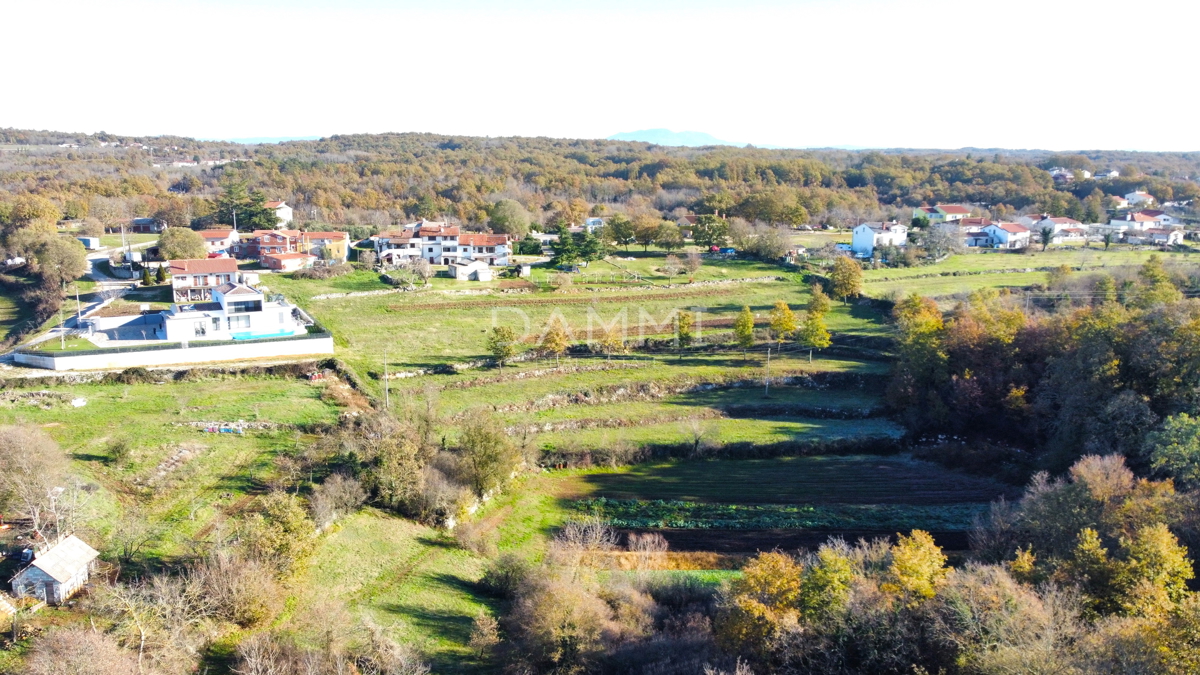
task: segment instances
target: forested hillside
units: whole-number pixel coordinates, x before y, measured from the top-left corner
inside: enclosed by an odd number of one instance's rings
[[[907,216],[907,207],[944,202],[968,202],[995,216],[1038,210],[1085,219],[1103,217],[1103,207],[1088,197],[1147,189],[1161,201],[1185,201],[1199,194],[1200,153],[1098,152],[1063,156],[1031,151],[821,151],[742,148],[672,148],[633,142],[531,138],[477,138],[419,134],[350,135],[272,145],[244,146],[171,137],[141,138],[2,130],[0,145],[0,222],[10,228],[33,219],[93,217],[102,221],[153,214],[179,226],[212,214],[222,183],[247,181],[249,187],[295,206],[298,221],[348,226],[382,227],[418,217],[454,219],[468,226],[487,228],[494,204],[505,197],[520,202],[538,222],[573,221],[591,211],[660,212],[666,216],[680,208],[702,213],[715,211],[778,224],[849,225],[859,220]],[[1119,170],[1119,179],[1079,179],[1057,187],[1046,169],[1059,166],[1079,170]],[[235,160],[227,164],[205,165],[206,160]],[[199,166],[172,166],[198,160]]]

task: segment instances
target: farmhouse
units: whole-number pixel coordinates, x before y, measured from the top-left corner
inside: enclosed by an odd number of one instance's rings
[[[234,281],[238,270],[236,261],[229,258],[178,260],[168,261],[168,270],[171,276],[174,302],[189,302],[208,301],[212,300],[212,290],[217,287]]]
[[[1051,241],[1055,244],[1060,244],[1072,242],[1080,242],[1086,240],[1086,231],[1081,227],[1068,227],[1056,231],[1053,236]]]
[[[992,247],[1006,249],[1016,249],[1028,247],[1030,240],[1030,229],[1018,223],[994,223],[984,228],[990,237]]]
[[[928,219],[931,224],[956,221],[970,216],[970,208],[960,205],[938,205],[930,207],[920,207],[913,210],[913,218],[924,217]]]
[[[227,255],[230,251],[239,240],[237,232],[233,230],[203,230],[198,233],[204,239],[206,248],[210,255]]]
[[[161,233],[165,226],[163,221],[153,218],[134,218],[127,223],[129,223],[127,231],[131,233],[147,233],[156,234]]]
[[[508,236],[500,234],[464,234],[459,236],[460,250],[460,257],[466,259],[485,262],[489,265],[497,265],[504,266],[508,265],[509,247]]]
[[[968,247],[986,247],[991,245],[991,237],[983,229],[994,222],[989,219],[981,217],[968,217],[957,220],[941,223],[935,226],[939,229],[962,239],[963,244]]]
[[[1180,230],[1174,230],[1162,228],[1150,228],[1140,231],[1128,231],[1125,236],[1127,243],[1138,245],[1150,245],[1169,246],[1183,243],[1183,232]]]
[[[854,228],[851,249],[855,254],[864,257],[872,256],[875,248],[882,246],[904,246],[907,242],[907,227],[893,222],[874,222],[864,223]]]
[[[270,201],[265,204],[267,208],[272,209],[279,220],[276,227],[285,228],[293,222],[293,209],[283,201]]]
[[[33,597],[53,605],[63,604],[88,581],[90,572],[99,553],[74,535],[70,535],[39,555],[26,567],[17,573],[11,581],[13,593],[18,597]]]

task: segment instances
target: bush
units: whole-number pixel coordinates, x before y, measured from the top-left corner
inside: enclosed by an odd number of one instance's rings
[[[455,540],[461,548],[481,556],[496,555],[498,543],[498,534],[494,527],[490,527],[485,523],[477,521],[458,524],[453,533]]]
[[[292,278],[297,279],[305,279],[320,280],[333,278],[349,274],[355,270],[351,264],[341,263],[335,265],[314,267],[298,270],[292,273]]]
[[[512,598],[518,589],[533,572],[533,566],[527,561],[516,554],[506,553],[491,562],[478,583],[487,591],[504,598]]]

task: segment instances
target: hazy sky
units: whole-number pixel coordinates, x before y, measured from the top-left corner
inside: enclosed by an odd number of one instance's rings
[[[1196,53],[1192,45],[1200,4],[1190,0],[1122,2],[1066,0],[845,0],[742,1],[398,0],[16,0],[4,8],[5,37],[0,43],[0,126],[137,135],[170,133],[203,138],[282,137],[394,131],[598,138],[624,131],[657,127],[707,132],[726,140],[798,147],[840,145],[891,147],[1200,150]]]

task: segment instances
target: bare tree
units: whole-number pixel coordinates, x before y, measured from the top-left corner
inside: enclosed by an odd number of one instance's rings
[[[21,671],[30,675],[127,675],[138,668],[132,654],[123,649],[110,636],[81,627],[73,627],[54,630],[37,639]]]
[[[0,505],[6,504],[29,522],[30,529],[44,542],[57,529],[62,507],[58,504],[66,492],[68,460],[55,441],[37,428],[29,426],[0,427]]]

